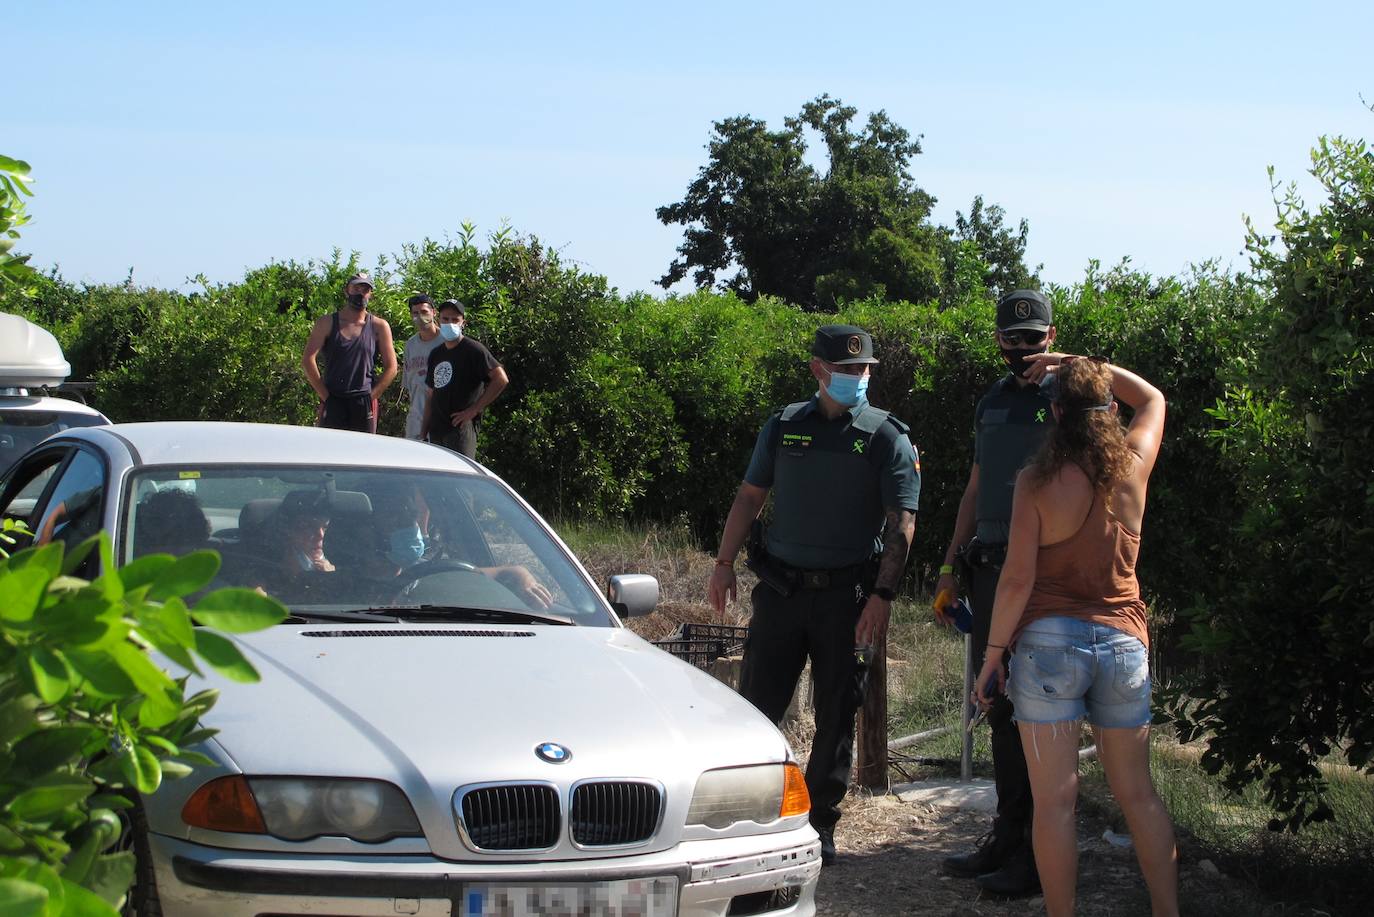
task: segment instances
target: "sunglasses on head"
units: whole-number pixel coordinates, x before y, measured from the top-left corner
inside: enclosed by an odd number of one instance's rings
[[[1008,331],[997,331],[999,338],[1005,343],[1014,347],[1023,346],[1037,346],[1043,343],[1047,336],[1047,331],[1019,329]]]

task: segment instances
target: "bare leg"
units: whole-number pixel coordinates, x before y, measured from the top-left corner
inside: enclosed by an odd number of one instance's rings
[[[1018,723],[1029,773],[1034,804],[1032,827],[1033,846],[1047,913],[1051,917],[1063,917],[1074,913],[1076,891],[1077,839],[1075,814],[1078,785],[1077,771],[1080,724],[1077,720],[1048,724]]]
[[[1095,728],[1100,757],[1111,789],[1126,818],[1136,853],[1151,897],[1153,917],[1178,917],[1177,852],[1171,820],[1153,785],[1149,769],[1149,726],[1135,728]]]

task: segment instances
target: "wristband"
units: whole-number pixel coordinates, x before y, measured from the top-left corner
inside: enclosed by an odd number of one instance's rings
[[[714,562],[716,566],[724,566],[733,568],[733,560],[728,560],[717,558]]]
[[[885,587],[875,586],[870,592],[870,594],[889,602],[895,601],[896,595],[895,590],[889,587]]]
[[[941,565],[939,569],[940,575],[952,575],[954,572],[954,568],[952,564],[946,564]]]
[[[1001,645],[988,643],[985,648],[993,648],[1005,650],[1007,649],[1007,645]]]

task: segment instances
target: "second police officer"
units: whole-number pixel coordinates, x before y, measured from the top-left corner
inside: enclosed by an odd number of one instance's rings
[[[1054,421],[1051,399],[1026,377],[1028,355],[1048,351],[1055,338],[1051,304],[1045,296],[1034,290],[1013,290],[998,302],[996,313],[997,344],[1010,371],[981,398],[975,412],[975,456],[937,586],[937,596],[955,593],[954,565],[960,562],[973,614],[973,659],[982,660],[987,644],[993,604],[1007,546],[1015,479],[1022,466],[1034,455]],[[992,832],[975,851],[943,860],[945,871],[974,880],[983,891],[1008,897],[1038,892],[1039,884],[1031,845],[1032,797],[1025,756],[1009,699],[1000,694],[988,710],[997,810]]]
[[[859,327],[829,324],[816,331],[809,368],[820,389],[811,399],[790,405],[770,416],[758,436],[752,457],[727,518],[708,589],[708,599],[719,615],[737,590],[733,564],[772,491],[772,518],[761,544],[751,543],[750,565],[762,580],[751,593],[753,609],[741,672],[740,692],[776,724],[782,721],[806,661],[811,661],[816,729],[806,773],[812,821],[822,840],[822,863],[831,864],[836,856],[833,836],[852,763],[855,717],[863,698],[867,669],[858,649],[872,646],[884,633],[914,532],[920,485],[919,462],[904,423],[868,403],[866,393],[874,358],[871,337]]]

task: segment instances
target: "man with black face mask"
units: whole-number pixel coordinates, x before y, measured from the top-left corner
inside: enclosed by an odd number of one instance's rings
[[[323,427],[376,433],[378,400],[397,374],[398,368],[391,327],[384,318],[369,313],[367,307],[373,293],[373,285],[366,272],[351,276],[345,288],[346,305],[316,320],[305,345],[301,363],[305,376],[321,401],[318,424]],[[316,361],[322,353],[326,364],[326,375],[322,377]],[[379,356],[382,368],[380,379],[375,374]]]
[[[1014,290],[998,301],[996,314],[997,342],[1009,372],[980,399],[975,412],[975,460],[959,507],[953,536],[943,559],[936,600],[956,594],[955,565],[959,563],[973,614],[973,659],[981,660],[986,649],[995,594],[1007,546],[1015,479],[1022,466],[1035,454],[1054,420],[1050,399],[1026,376],[1028,355],[1049,351],[1056,335],[1050,300],[1035,290]],[[1032,796],[1024,753],[1009,700],[1004,695],[997,697],[988,712],[998,810],[991,833],[972,853],[945,858],[942,865],[949,874],[973,878],[984,892],[1007,896],[1027,895],[1040,889],[1031,844]],[[942,624],[952,623],[940,606],[935,611]]]

